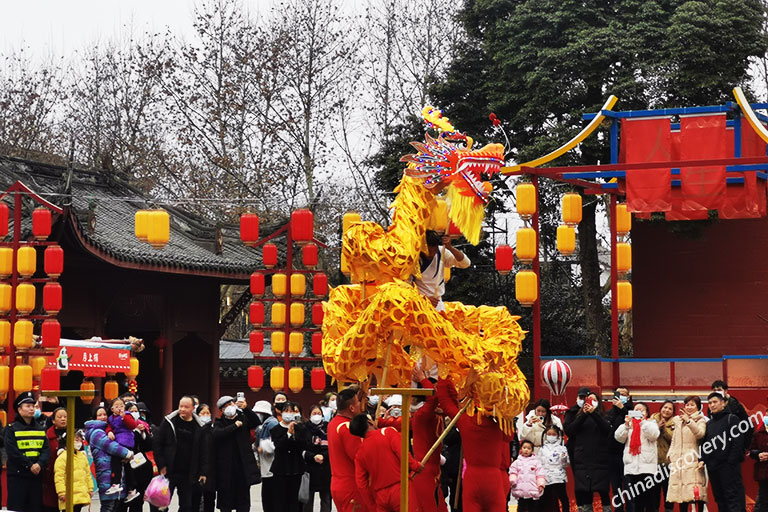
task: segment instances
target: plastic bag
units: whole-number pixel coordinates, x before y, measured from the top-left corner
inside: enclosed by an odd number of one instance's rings
[[[298,499],[300,503],[306,503],[309,501],[310,493],[310,474],[306,472],[302,476],[302,478],[298,495]]]
[[[168,479],[162,475],[158,475],[151,480],[144,493],[144,500],[153,506],[160,508],[167,508],[171,501],[171,494]]]

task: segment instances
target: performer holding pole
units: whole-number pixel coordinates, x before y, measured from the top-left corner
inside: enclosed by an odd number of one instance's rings
[[[340,391],[337,395],[337,414],[329,423],[327,432],[328,438],[329,460],[331,468],[331,496],[339,512],[364,512],[368,511],[358,491],[355,481],[355,457],[362,443],[360,438],[351,434],[349,428],[350,419],[361,412],[361,404],[358,396],[359,392],[359,386],[350,386]],[[373,512],[372,508],[369,512]]]

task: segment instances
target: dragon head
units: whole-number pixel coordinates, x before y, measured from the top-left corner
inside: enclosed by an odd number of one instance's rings
[[[450,218],[472,244],[478,244],[484,213],[484,207],[488,203],[492,186],[484,177],[490,177],[499,172],[504,163],[504,146],[500,144],[489,144],[477,150],[472,149],[473,139],[455,130],[442,113],[432,107],[425,107],[422,113],[429,126],[439,129],[442,133],[436,139],[426,133],[424,142],[410,142],[419,153],[402,156],[401,161],[408,163],[405,173],[411,177],[423,180],[424,186],[433,190],[447,188],[450,205]]]

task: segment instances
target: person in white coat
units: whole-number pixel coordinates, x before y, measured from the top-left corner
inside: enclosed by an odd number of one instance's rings
[[[421,294],[429,299],[437,311],[444,311],[445,307],[442,300],[442,296],[445,292],[445,269],[454,267],[461,268],[468,268],[471,264],[470,260],[464,253],[453,247],[449,236],[441,236],[435,231],[427,230],[425,237],[426,241],[427,253],[421,252],[419,261],[421,277],[414,279],[414,283]]]
[[[545,431],[544,442],[539,451],[538,456],[544,469],[546,481],[544,492],[541,498],[539,512],[569,512],[570,506],[566,487],[567,479],[567,468],[570,462],[567,450],[563,443],[563,434],[561,429],[556,426],[552,425]]]
[[[649,411],[647,405],[643,403],[636,403],[634,408],[625,418],[625,422],[617,428],[614,436],[617,441],[625,444],[623,458],[627,488],[621,490],[618,496],[614,496],[615,503],[621,500],[630,505],[629,509],[638,512],[658,512],[659,502],[653,503],[653,498],[657,496],[653,491],[654,486],[659,485],[663,477],[654,478],[657,474],[658,465],[657,440],[660,434],[659,428],[655,420],[649,419]]]
[[[539,451],[543,445],[545,430],[551,426],[555,426],[562,432],[563,427],[559,418],[551,414],[550,407],[550,402],[542,398],[537,401],[532,410],[525,416],[525,421],[520,424],[519,437],[519,441],[527,440],[533,443],[534,447],[534,453],[538,455]]]

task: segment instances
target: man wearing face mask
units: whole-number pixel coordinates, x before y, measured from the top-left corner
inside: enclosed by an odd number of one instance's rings
[[[438,438],[442,419],[436,413],[438,403],[436,394],[428,397],[422,396],[413,396],[410,408],[413,437],[413,457],[420,462]],[[440,485],[440,454],[443,446],[441,444],[426,462],[423,470],[413,478],[413,486],[414,498],[422,512],[447,512],[447,506]],[[419,386],[425,389],[434,389],[434,385],[421,368],[415,366],[412,376],[412,380],[419,383]]]
[[[609,448],[610,456],[610,477],[611,497],[618,496],[621,490],[627,486],[627,480],[624,476],[624,452],[625,444],[617,441],[612,437]],[[620,426],[624,424],[628,411],[633,410],[635,405],[633,401],[628,388],[624,386],[618,386],[614,390],[611,410],[607,412],[606,416],[611,425],[612,432],[615,432]],[[621,512],[624,508],[623,501],[616,499],[620,503],[615,512]]]
[[[576,404],[569,408],[565,413],[563,420],[563,430],[567,430],[569,425],[575,418],[584,405],[585,398],[589,395],[590,391],[588,387],[580,387],[577,393],[577,397]],[[573,468],[573,447],[571,443],[567,443],[566,446],[571,463]],[[623,474],[623,466],[622,471],[619,475]]]
[[[250,486],[261,482],[261,474],[251,449],[250,431],[259,426],[261,422],[257,414],[247,407],[247,403],[243,399],[236,403],[233,397],[226,395],[217,400],[217,407],[221,412],[221,416],[214,424],[212,435],[213,441],[213,465],[216,478],[216,487],[218,507],[222,512],[229,512],[233,510],[240,512],[247,512],[250,508]]]
[[[328,437],[329,459],[331,466],[331,493],[334,504],[339,512],[364,512],[368,510],[364,503],[355,483],[355,457],[362,443],[362,438],[350,434],[349,423],[353,417],[361,412],[361,405],[359,397],[360,390],[358,386],[351,386],[339,392],[337,396],[338,404],[338,412],[328,425]]]

